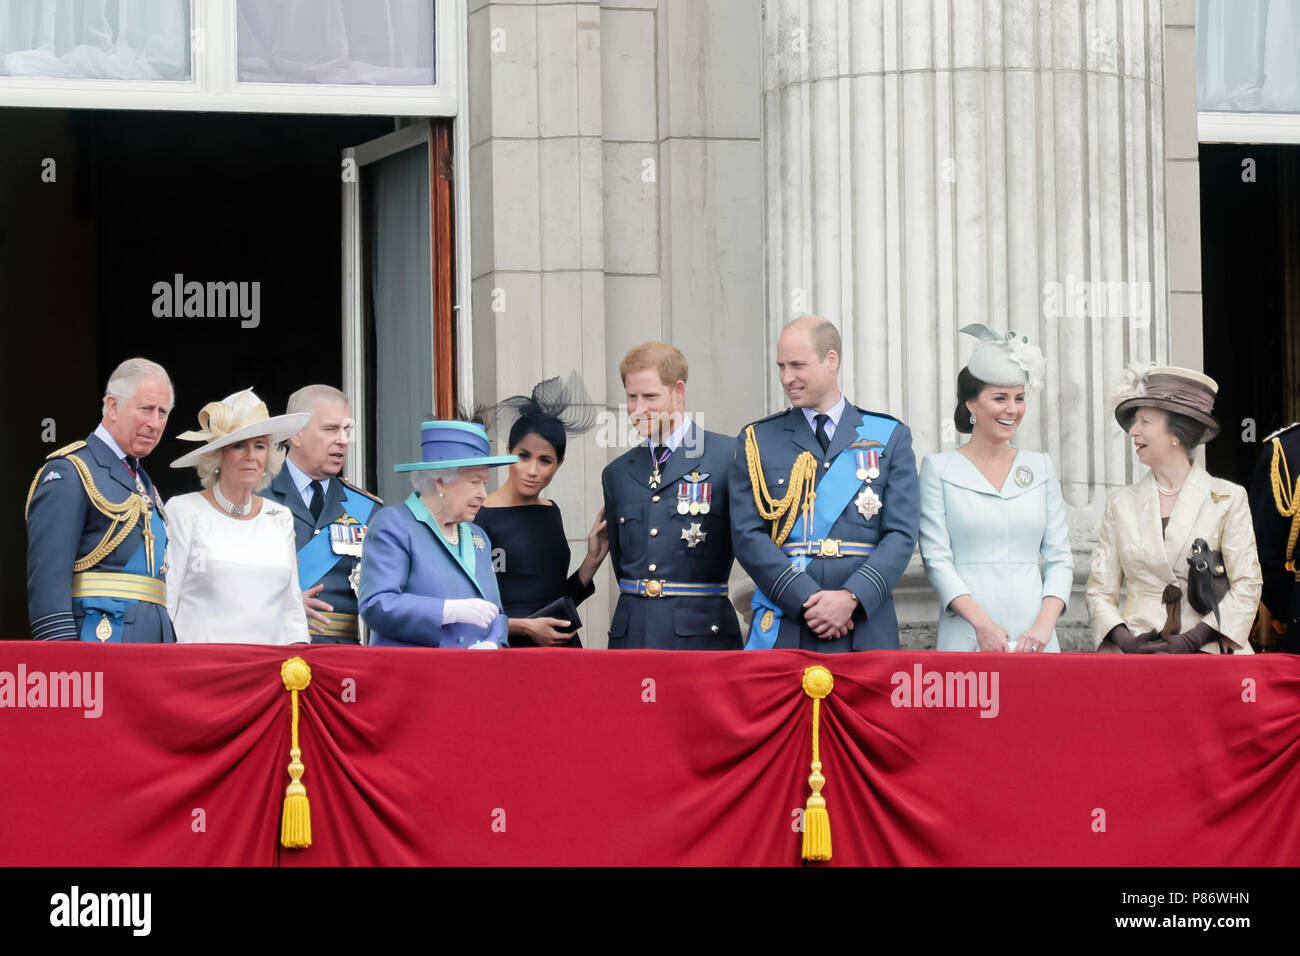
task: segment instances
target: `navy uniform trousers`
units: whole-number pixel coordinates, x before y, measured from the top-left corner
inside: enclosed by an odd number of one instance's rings
[[[364,528],[373,512],[382,502],[378,498],[335,476],[329,483],[319,518],[313,519],[310,509],[299,493],[287,468],[282,468],[260,494],[287,507],[293,515],[296,543],[300,556],[300,572],[308,567],[303,551],[319,536],[330,536],[330,525],[350,517],[358,520],[356,527]],[[314,579],[308,582],[300,574],[300,585],[304,591],[320,583],[325,586],[317,597],[332,606],[333,612],[326,612],[331,622],[326,634],[316,633],[317,623],[309,620],[312,643],[359,644],[358,603],[350,578],[361,557],[345,554],[334,555],[330,541],[326,540],[316,545],[335,558],[321,576],[307,572]],[[345,508],[345,494],[352,504]]]
[[[677,449],[661,467],[658,487],[652,487],[653,456],[647,444],[634,447],[604,468],[602,481],[613,571],[620,581],[620,596],[609,627],[610,648],[686,650],[729,650],[741,648],[739,621],[725,589],[733,563],[726,478],[733,459],[734,438],[704,430],[692,421]],[[677,585],[721,585],[720,591],[703,596],[677,596]],[[693,502],[700,507],[697,514],[679,514],[679,501]]]
[[[919,480],[908,427],[890,416],[866,412],[848,403],[824,454],[802,410],[794,408],[753,423],[764,479],[772,498],[781,499],[788,489],[792,467],[800,453],[809,452],[816,458],[818,481],[841,454],[855,456],[858,427],[871,415],[881,424],[894,426],[886,444],[878,449],[880,475],[870,483],[882,503],[880,511],[868,519],[855,504],[856,494],[866,487],[862,481],[855,485],[855,496],[834,518],[828,538],[872,546],[870,554],[807,558],[807,567],[801,571],[771,538],[771,522],[759,516],[746,458],[745,433],[740,434],[729,487],[735,555],[756,586],[781,611],[774,647],[836,652],[899,648],[899,635],[892,594],[916,547],[919,521]],[[802,604],[818,590],[849,589],[860,601],[852,616],[853,629],[840,639],[821,639],[804,623]],[[803,541],[803,517],[796,519],[789,541]],[[755,607],[755,625],[765,617],[765,608]],[[814,507],[825,507],[824,498],[819,495]]]
[[[147,565],[143,518],[138,518],[130,533],[94,565],[74,576],[74,563],[92,554],[115,522],[95,507],[71,458],[78,458],[87,468],[94,488],[109,506],[117,507],[138,496],[136,482],[126,465],[101,439],[92,434],[87,439],[52,454],[37,474],[27,506],[27,587],[29,619],[33,638],[44,640],[74,640],[135,643],[173,643],[177,639],[165,605],[164,575],[166,534],[161,502],[147,474],[140,467],[138,475],[153,506],[150,522],[155,539],[152,575]]]

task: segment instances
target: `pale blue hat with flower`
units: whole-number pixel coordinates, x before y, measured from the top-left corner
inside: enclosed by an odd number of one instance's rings
[[[1025,337],[1010,331],[1003,335],[982,324],[975,323],[964,327],[959,331],[978,339],[967,364],[970,374],[988,384],[1003,387],[1015,387],[1026,386],[1032,389],[1042,388],[1045,362],[1042,352]]]

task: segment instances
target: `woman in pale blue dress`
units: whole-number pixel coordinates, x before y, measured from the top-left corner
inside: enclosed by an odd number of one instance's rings
[[[968,364],[959,375],[955,427],[972,438],[959,449],[926,456],[921,467],[920,545],[926,573],[939,598],[938,651],[1059,652],[1054,626],[1068,601],[1073,580],[1073,564],[1066,513],[1058,479],[1047,454],[1014,448],[1010,442],[1025,413],[1025,385],[1037,386],[1042,354],[1022,338],[1002,336],[979,324],[961,330],[979,339]]]

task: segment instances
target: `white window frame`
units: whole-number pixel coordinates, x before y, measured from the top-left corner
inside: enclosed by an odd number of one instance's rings
[[[1214,143],[1218,142],[1241,143],[1300,144],[1300,114],[1266,113],[1247,113],[1200,111],[1198,115],[1198,140],[1203,143]]]
[[[251,83],[237,81],[237,5],[235,0],[191,0],[191,78],[187,81],[138,81],[34,77],[0,77],[0,106],[71,108],[340,114],[402,116],[453,116],[457,114],[458,88],[463,73],[458,38],[465,28],[466,0],[435,0],[435,86],[386,86],[323,84]]]

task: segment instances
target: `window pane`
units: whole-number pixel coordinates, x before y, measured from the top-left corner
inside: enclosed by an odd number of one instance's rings
[[[1300,113],[1300,0],[1198,0],[1196,22],[1198,90],[1199,109],[1208,111]]]
[[[238,31],[238,75],[239,81],[314,84],[433,85],[435,81],[434,46],[435,0],[239,0],[237,9]]]
[[[0,76],[50,77],[164,81],[190,80],[190,0],[0,0]]]

